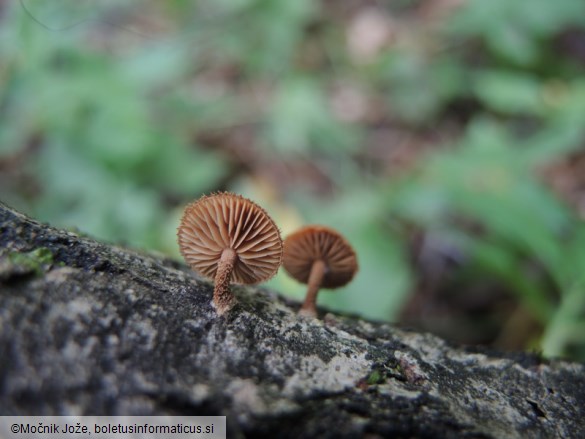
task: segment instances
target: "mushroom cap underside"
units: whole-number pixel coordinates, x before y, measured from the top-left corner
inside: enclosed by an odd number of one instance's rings
[[[187,206],[181,220],[178,232],[178,240],[181,253],[193,270],[208,278],[214,278],[223,250],[230,248],[236,252],[236,258],[231,276],[231,282],[243,284],[253,284],[265,281],[273,277],[282,262],[283,246],[278,228],[266,212],[255,203],[239,195],[230,193],[221,193],[203,197]]]
[[[356,255],[350,244],[337,232],[329,227],[313,225],[304,227],[287,237],[284,243],[284,249],[283,266],[290,275],[300,282],[307,283],[314,261],[322,260],[326,266],[321,288],[336,288],[347,284],[354,276],[358,268]]]

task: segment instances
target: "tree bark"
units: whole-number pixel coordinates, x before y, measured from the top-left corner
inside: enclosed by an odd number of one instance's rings
[[[454,346],[432,335],[330,313],[317,320],[297,316],[299,305],[266,289],[232,286],[239,303],[221,318],[212,307],[213,284],[199,278],[184,265],[164,257],[148,255],[49,227],[0,204],[0,415],[50,415],[73,414],[106,415],[227,415],[228,437],[291,437],[542,438],[585,438],[585,367],[581,364],[545,360],[534,354],[493,352],[480,348]]]

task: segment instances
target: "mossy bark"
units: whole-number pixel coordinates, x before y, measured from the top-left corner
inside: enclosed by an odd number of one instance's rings
[[[330,313],[321,320],[298,317],[299,305],[262,288],[231,287],[239,301],[230,312],[219,318],[212,305],[213,285],[196,277],[187,267],[175,261],[104,244],[38,223],[0,204],[0,415],[34,414],[151,415],[227,415],[229,437],[388,437],[585,438],[585,367],[581,364],[544,360],[533,354],[507,354],[454,346],[434,336]],[[37,264],[30,261],[41,254]]]

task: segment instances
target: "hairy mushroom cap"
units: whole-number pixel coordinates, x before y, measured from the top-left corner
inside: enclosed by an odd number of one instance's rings
[[[313,264],[317,261],[323,261],[325,266],[323,277],[320,286],[324,288],[335,288],[343,286],[350,282],[357,271],[358,267],[356,255],[350,244],[336,231],[325,226],[311,225],[302,228],[287,237],[284,244],[284,252],[283,265],[286,271],[294,278],[303,283],[308,284]]]
[[[254,284],[268,280],[277,272],[282,260],[283,246],[279,231],[273,221],[263,209],[253,202],[239,195],[228,193],[220,193],[209,196],[204,196],[186,207],[178,231],[178,239],[181,253],[193,270],[208,278],[215,279],[214,301],[220,315],[231,307],[235,301],[228,288],[230,282],[242,284]]]

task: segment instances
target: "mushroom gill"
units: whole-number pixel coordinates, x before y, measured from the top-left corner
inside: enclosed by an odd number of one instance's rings
[[[193,270],[208,278],[215,279],[215,284],[213,302],[220,316],[232,308],[236,301],[229,289],[229,283],[246,284],[254,284],[268,280],[277,272],[282,260],[283,246],[279,231],[273,221],[263,209],[253,202],[239,195],[231,193],[221,193],[208,196],[204,196],[186,207],[178,231],[178,240],[181,253]]]

